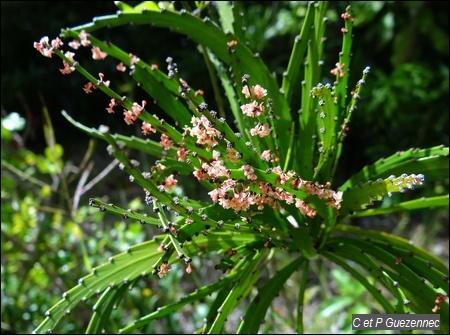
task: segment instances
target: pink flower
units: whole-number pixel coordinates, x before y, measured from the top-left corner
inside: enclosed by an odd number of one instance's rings
[[[255,101],[251,102],[251,103],[243,105],[240,107],[243,113],[248,116],[253,117],[257,117],[263,114],[264,112],[264,107],[262,103],[258,105],[259,104]]]
[[[49,39],[48,36],[45,36],[41,38],[39,42],[34,42],[33,44],[34,48],[40,51],[41,51],[41,49],[48,47],[49,43]]]
[[[137,64],[140,60],[140,58],[139,58],[133,54],[131,53],[129,53],[130,59],[130,69],[134,70],[133,69],[135,68],[135,64]]]
[[[83,89],[87,94],[92,93],[92,89],[96,89],[98,87],[91,82],[89,82],[84,85]]]
[[[219,201],[219,199],[224,197],[226,193],[225,193],[223,189],[219,187],[207,193],[210,195],[210,196],[213,202],[215,203]]]
[[[258,99],[259,100],[263,98],[267,95],[267,90],[262,87],[263,86],[258,85],[252,86],[250,90],[248,85],[245,85],[242,90],[242,92],[247,99],[251,98],[253,96],[254,99]]]
[[[142,106],[135,102],[133,103],[132,110],[124,110],[124,118],[125,122],[129,125],[133,124],[134,120],[135,122],[136,120],[142,111],[143,111],[146,104],[146,102],[144,99],[142,102]]]
[[[42,55],[46,57],[51,58],[54,52],[54,47],[53,47],[50,45],[48,36],[44,36],[39,42],[34,42],[33,47],[38,50]]]
[[[177,151],[178,161],[184,162],[186,158],[186,149],[184,147],[180,146]],[[181,146],[181,143],[180,144]]]
[[[202,115],[200,118],[193,116],[191,120],[193,127],[189,129],[190,131],[190,135],[197,137],[196,143],[206,145],[206,149],[210,151],[214,147],[218,144],[216,137],[219,137],[220,132],[212,126],[206,116]]]
[[[270,151],[272,150],[266,150],[261,153],[261,158],[263,161],[278,162],[279,160],[279,158]]]
[[[77,50],[81,45],[80,41],[76,39],[72,40],[74,41],[68,43],[68,44],[72,49]]]
[[[117,70],[123,72],[127,71],[126,70],[126,68],[123,63],[124,62],[120,62],[116,67]]]
[[[159,278],[162,278],[166,276],[169,270],[170,272],[171,268],[171,265],[167,263],[163,263],[160,265],[160,269],[158,273]]]
[[[104,59],[109,55],[105,52],[101,51],[101,49],[99,47],[93,46],[91,50],[92,50],[92,58],[95,60],[100,60]]]
[[[247,99],[251,98],[251,95],[248,85],[245,85],[242,90],[242,92]]]
[[[137,118],[137,117],[132,111],[128,110],[124,110],[124,119],[127,124],[128,125],[132,125]]]
[[[202,169],[208,174],[210,178],[217,178],[223,176],[229,178],[230,171],[226,168],[223,161],[221,160],[215,160],[210,163],[211,164],[203,163],[202,165]]]
[[[195,167],[195,172],[194,170],[193,175],[198,179],[196,180],[203,181],[204,181],[208,179],[208,175],[204,172],[203,171],[196,168]]]
[[[117,103],[116,99],[112,98],[110,101],[108,108],[105,109],[110,113],[110,114],[115,112],[114,111],[113,108],[119,104]]]
[[[330,73],[336,76],[339,75],[341,78],[344,77],[345,73],[345,70],[344,72],[343,67],[346,65],[344,64],[336,63],[335,65],[336,67],[330,71]]]
[[[60,38],[59,40],[58,36],[56,39],[52,40],[51,44],[52,48],[57,49],[58,49],[64,44]]]
[[[173,145],[173,141],[165,134],[162,134],[161,136],[161,140],[160,142],[163,148],[166,150],[170,149]]]
[[[86,47],[90,45],[91,43],[88,39],[88,33],[84,30],[82,30],[79,35],[81,45],[85,46]]]
[[[60,69],[60,70],[62,74],[69,74],[73,72],[74,70],[75,72],[75,67],[71,66],[70,65],[70,64],[63,60],[64,69]]]
[[[250,132],[252,136],[255,136],[264,137],[270,134],[270,130],[269,125],[268,123],[264,124],[262,124],[258,123],[254,128],[250,129]]]
[[[341,13],[341,18],[343,18],[345,20],[349,20],[350,18],[350,14],[348,13],[343,13],[342,15]]]
[[[244,175],[246,176],[248,180],[256,180],[257,178],[256,173],[255,175],[253,167],[247,164],[244,164],[240,169],[244,171]]]
[[[103,73],[99,73],[99,80],[97,84],[99,85],[103,84],[104,86],[109,87],[110,81],[104,81],[104,75]]]
[[[268,161],[270,160],[271,152],[270,150],[266,150],[264,151],[263,151],[261,155],[261,159],[264,161]]]
[[[139,116],[144,109],[147,103],[144,99],[142,102],[142,105],[137,104],[139,103],[134,102],[132,108],[132,112],[138,116]]]
[[[141,127],[142,131],[142,134],[146,136],[147,135],[151,133],[151,132],[154,133],[156,132],[156,129],[153,128],[150,123],[148,123],[144,121]]]
[[[340,205],[343,199],[343,192],[339,191],[340,192],[333,192],[332,197],[334,201],[334,207],[338,209],[340,209]]]
[[[302,214],[312,218],[314,218],[316,214],[316,211],[312,208],[304,201],[300,199],[297,198],[295,201],[295,206],[299,209]]]
[[[173,174],[170,175],[166,178],[164,182],[164,186],[165,188],[169,188],[177,184],[178,181],[174,178]]]
[[[235,40],[230,40],[232,41],[227,42],[227,47],[229,48],[238,44],[239,43]]]
[[[69,51],[67,51],[64,55],[73,63],[75,62],[74,58],[75,54]]]
[[[256,85],[252,87],[252,91],[254,96],[256,99],[260,99],[264,98],[267,94],[267,90],[263,88],[263,87],[259,85]]]
[[[232,197],[228,198],[227,197],[219,198],[218,202],[224,209],[230,208],[234,209],[236,212],[248,210],[248,209],[251,205],[255,204],[255,197],[249,193],[244,191],[240,191],[242,192],[234,192]]]

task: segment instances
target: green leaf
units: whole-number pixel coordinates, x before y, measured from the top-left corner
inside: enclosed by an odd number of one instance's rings
[[[338,232],[351,234],[359,236],[362,238],[380,242],[383,242],[387,248],[395,247],[404,250],[409,253],[412,252],[416,256],[420,258],[425,259],[433,263],[436,268],[440,271],[444,273],[448,272],[448,270],[444,263],[437,257],[431,253],[420,247],[416,246],[406,239],[398,236],[381,231],[382,232],[368,229],[361,229],[358,227],[342,224],[338,224],[335,229]]]
[[[242,301],[253,287],[256,281],[264,270],[264,267],[257,267],[266,253],[261,251],[254,254],[252,253],[241,259],[239,268],[238,268],[233,271],[240,271],[240,278],[233,286],[230,290],[221,304],[214,319],[214,320],[209,328],[207,326],[208,333],[214,334],[223,332],[224,325],[233,309]]]
[[[86,330],[86,334],[98,334],[107,329],[107,327],[110,323],[110,315],[113,309],[123,297],[125,293],[128,288],[125,284],[116,289],[113,287],[108,287],[103,293],[100,298],[96,303],[93,308],[94,312],[92,316],[88,326]]]
[[[257,295],[254,298],[248,307],[243,319],[238,328],[237,334],[257,334],[262,323],[263,323],[265,315],[274,298],[278,295],[281,288],[292,274],[295,271],[307,260],[303,257],[298,257],[283,268],[260,288]]]

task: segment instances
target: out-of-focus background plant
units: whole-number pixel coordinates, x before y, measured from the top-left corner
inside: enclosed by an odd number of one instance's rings
[[[96,127],[99,123],[108,125],[112,131],[130,134],[130,129],[100,113],[105,107],[104,97],[97,95],[87,96],[81,88],[85,83],[81,77],[66,79],[61,90],[61,78],[53,73],[59,70],[60,64],[35,55],[29,47],[43,35],[57,36],[62,26],[74,26],[115,10],[114,2],[66,2],[62,5],[44,1],[30,2],[3,1],[1,5],[2,25],[2,88],[2,253],[1,294],[2,332],[18,333],[29,332],[36,328],[35,314],[42,315],[69,288],[87,272],[124,248],[150,238],[150,229],[101,213],[87,205],[89,196],[105,195],[105,200],[138,211],[143,204],[135,199],[141,196],[139,188],[132,188],[115,167],[117,163],[94,139],[82,135],[60,115],[63,109],[77,116],[77,121]],[[342,182],[365,165],[392,153],[392,148],[418,148],[448,143],[448,2],[419,1],[415,2],[331,2],[328,15],[331,25],[339,26],[339,16],[350,3],[357,15],[354,31],[359,40],[353,47],[352,68],[360,69],[371,65],[372,72],[365,91],[367,95],[352,118],[351,130],[345,144],[342,165],[348,169],[335,178]],[[245,34],[252,50],[258,52],[271,69],[279,69],[279,76],[287,64],[293,39],[300,29],[305,7],[299,2],[281,2],[246,2],[247,12]],[[354,224],[392,232],[410,239],[448,261],[448,211],[425,209],[419,211],[395,214],[377,219],[356,218]],[[365,305],[357,303],[360,291],[338,268],[330,272],[338,286],[318,286],[307,291],[311,297],[336,296],[335,300],[322,305],[319,298],[311,316],[308,332],[326,331],[334,327],[349,329],[345,319],[350,308],[363,314]],[[181,77],[188,78],[191,86],[200,87],[203,83],[201,76],[206,72],[202,58],[192,41],[163,29],[146,40],[148,46],[140,51],[140,57],[163,67],[168,54],[180,62]],[[174,296],[170,282],[162,281],[157,284],[149,280],[137,293],[133,293],[120,306],[122,315],[132,318],[147,314]],[[340,49],[338,29],[329,29],[326,55],[333,59]],[[181,332],[195,329],[180,329],[177,316],[171,316],[152,332],[165,331]],[[127,51],[131,42],[125,28],[113,41]],[[443,194],[448,185],[438,183],[419,191],[424,193]],[[205,88],[205,101],[212,100],[213,92]],[[62,331],[69,332],[79,326],[68,323]],[[133,96],[133,87],[122,87],[123,91]],[[142,31],[138,34],[146,34],[145,27],[132,27]],[[357,153],[358,161],[352,160],[352,153]],[[86,309],[86,319],[92,313]],[[387,201],[396,201],[395,196]]]

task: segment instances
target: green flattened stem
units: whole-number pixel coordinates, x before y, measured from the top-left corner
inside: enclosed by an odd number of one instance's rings
[[[393,207],[389,208],[365,209],[375,201],[379,201],[385,196],[397,192],[403,192],[414,189],[421,186],[425,181],[430,182],[436,181],[448,178],[449,160],[448,161],[449,147],[438,146],[426,149],[412,149],[405,151],[400,151],[390,157],[381,159],[369,166],[364,167],[363,169],[348,180],[338,189],[344,192],[342,206],[338,220],[341,221],[349,214],[353,212],[360,216],[364,216],[385,214],[405,209],[414,209],[449,205],[445,203],[447,196],[431,197],[427,199],[413,200],[399,204]],[[400,174],[400,178],[395,176]]]
[[[386,178],[392,175],[396,175],[418,173],[425,175],[428,182],[444,178],[448,178],[449,162],[449,148],[442,145],[423,149],[412,148],[408,150],[399,151],[386,158],[381,158],[373,164],[365,167],[359,172],[350,178],[343,184],[339,188],[340,191],[344,191],[368,180],[374,180],[378,178]]]
[[[102,294],[108,288],[109,288],[100,301],[102,306],[96,305],[106,313],[108,309],[103,306],[109,306],[109,302],[114,301],[117,297],[107,297],[108,294],[116,295],[116,291],[121,289],[123,286],[127,287],[141,277],[148,275],[151,270],[151,266],[159,257],[161,253],[158,249],[158,247],[165,236],[155,236],[153,240],[142,243],[131,247],[124,252],[110,258],[108,262],[93,269],[92,273],[78,280],[78,285],[64,293],[61,300],[45,313],[45,318],[35,330],[36,333],[46,333],[53,330],[63,318],[68,318],[72,310],[82,301],[86,301],[96,295]],[[93,329],[97,328],[94,324],[99,322],[96,315],[92,324]]]
[[[412,190],[423,185],[425,181],[425,176],[421,174],[410,174],[412,175],[403,174],[397,178],[393,175],[385,179],[380,178],[373,182],[369,181],[344,192],[343,197],[341,213],[345,215],[352,211],[357,211],[364,210],[367,206],[372,205],[374,201],[381,201],[386,196],[390,196],[394,193],[403,192],[407,190]]]

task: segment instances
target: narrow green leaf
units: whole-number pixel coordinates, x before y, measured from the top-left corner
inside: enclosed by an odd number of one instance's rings
[[[399,236],[380,231],[373,230],[367,229],[361,229],[361,228],[343,224],[338,224],[340,225],[336,225],[336,231],[344,233],[353,234],[358,236],[362,238],[369,239],[373,241],[377,241],[385,243],[385,248],[395,247],[399,249],[403,250],[408,253],[412,253],[418,257],[432,262],[436,268],[440,271],[444,273],[448,273],[448,270],[444,263],[437,257],[431,253],[420,247],[415,245],[408,240]]]
[[[394,308],[387,298],[380,294],[379,289],[373,284],[369,281],[367,276],[362,273],[357,269],[353,266],[348,263],[348,259],[339,257],[332,252],[327,251],[323,251],[321,254],[337,265],[339,265],[347,271],[360,283],[366,288],[373,297],[377,300],[387,313],[394,313]],[[367,261],[360,259],[362,257],[359,250],[356,250],[355,256],[350,258],[352,261],[356,261],[360,264],[366,264]]]
[[[127,12],[133,12],[134,10],[135,9],[124,2],[122,1],[114,1],[114,3],[118,8],[120,11]]]
[[[86,334],[98,334],[106,331],[108,325],[110,320],[110,315],[114,307],[117,306],[120,301],[123,297],[125,293],[128,288],[128,285],[123,285],[117,288],[112,286],[108,287],[103,293],[99,300],[95,304],[93,308],[94,312],[92,316],[88,326],[86,330]],[[109,328],[108,331],[112,331]]]
[[[262,251],[256,253],[247,255],[240,263],[242,263],[242,269],[239,269],[240,275],[240,279],[235,283],[220,307],[215,318],[207,332],[213,334],[222,333],[224,325],[233,309],[239,304],[253,287],[256,281],[259,277],[262,271],[264,271],[263,267],[257,268],[266,253]]]
[[[281,288],[292,274],[295,271],[307,260],[303,257],[299,257],[284,267],[260,288],[257,295],[253,299],[248,307],[245,315],[237,330],[237,334],[257,334],[266,314],[267,310],[275,297],[278,295]]]
[[[296,329],[298,334],[304,334],[304,320],[303,316],[304,308],[306,303],[305,298],[305,293],[307,288],[309,273],[309,265],[310,263],[307,259],[301,266],[301,279],[299,285],[299,289],[297,305],[297,314]]]
[[[420,300],[424,306],[429,306],[429,313],[434,306],[434,302],[440,286],[434,286],[423,279],[415,270],[411,264],[415,263],[420,264],[419,260],[414,255],[414,259],[409,259],[408,262],[403,262],[395,253],[395,249],[381,247],[370,241],[366,241],[359,239],[343,237],[335,237],[326,245],[333,250],[337,254],[348,255],[349,248],[357,248],[365,255],[369,255],[375,258],[380,262],[379,266],[379,270],[386,273],[390,278],[394,278],[392,273],[397,274],[394,281],[390,280],[387,287],[391,292],[398,286],[407,288],[414,295],[406,298],[411,300],[413,299]],[[441,306],[440,313],[448,313],[448,303],[444,302]],[[448,292],[448,283],[443,284],[445,292]],[[355,256],[349,256],[350,259]],[[448,317],[447,319],[447,327],[448,325]]]

